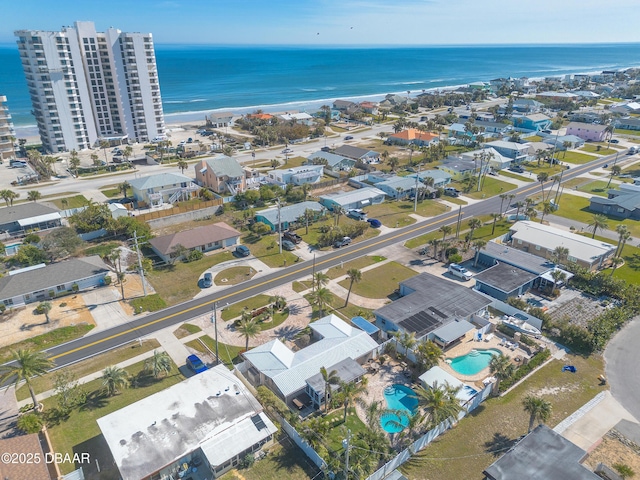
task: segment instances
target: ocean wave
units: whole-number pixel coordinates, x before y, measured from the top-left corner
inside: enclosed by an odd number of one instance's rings
[[[205,102],[209,100],[207,99],[193,99],[189,100],[173,100],[163,101],[163,103],[168,104],[185,104],[194,103]]]
[[[407,81],[395,82],[381,83],[380,85],[398,86],[399,85],[412,85],[428,83],[430,82],[426,80],[418,80],[416,81]]]

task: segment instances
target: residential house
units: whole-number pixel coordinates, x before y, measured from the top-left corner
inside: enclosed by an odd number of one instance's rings
[[[571,92],[578,96],[581,100],[586,100],[597,99],[601,97],[602,96],[593,91],[589,90],[576,90]]]
[[[311,126],[314,124],[314,120],[312,116],[305,112],[298,112],[294,113],[287,113],[279,115],[279,118],[284,121],[288,121],[293,123]]]
[[[346,323],[335,315],[331,314],[309,324],[311,331],[311,344],[294,352],[280,341],[276,339],[247,351],[243,355],[246,362],[247,371],[246,376],[255,385],[265,385],[289,406],[311,406],[317,409],[324,405],[325,386],[319,371],[323,367],[328,371],[336,371],[342,382],[359,382],[366,371],[360,366],[377,355],[378,344],[365,332]]]
[[[617,129],[631,130],[636,131],[640,130],[640,118],[636,117],[628,117],[630,118],[619,119],[615,120],[613,124]]]
[[[239,238],[242,233],[222,222],[216,223],[178,232],[173,234],[157,236],[149,240],[149,243],[156,254],[165,262],[178,261],[192,251],[206,252],[217,249],[230,247],[237,244]],[[175,251],[178,245],[180,245],[188,250],[188,252],[178,257],[180,252]]]
[[[591,109],[590,107],[586,109],[581,109],[577,111],[568,114],[568,119],[573,122],[592,123],[598,123],[602,122],[603,116],[609,111]]]
[[[497,141],[488,142],[484,145],[494,149],[500,154],[513,160],[513,163],[520,163],[524,161],[532,160],[534,156],[530,145],[501,140],[495,140]]]
[[[401,106],[405,106],[411,103],[411,98],[396,94],[386,94],[384,100],[380,103],[380,107],[384,103],[386,107]]]
[[[535,222],[529,221],[520,221],[512,225],[504,241],[514,248],[546,258],[551,259],[556,248],[561,246],[569,249],[568,260],[590,270],[600,269],[614,254],[616,247],[608,243]]]
[[[577,122],[572,122],[567,126],[566,135],[574,135],[579,137],[586,141],[604,141],[607,135],[607,125],[590,124]]]
[[[378,103],[369,101],[364,101],[359,104],[361,110],[366,113],[374,115],[378,115],[379,112]]]
[[[21,306],[30,303],[50,300],[56,297],[89,289],[93,287],[106,285],[105,278],[111,271],[98,255],[86,256],[88,257],[75,258],[48,265],[42,264],[11,271],[5,276],[0,279],[0,302],[7,307]]]
[[[543,105],[542,103],[530,98],[518,98],[513,101],[513,109],[515,112],[526,113],[537,113],[542,109]]]
[[[288,184],[299,185],[317,183],[321,181],[324,171],[324,165],[303,165],[303,166],[272,170],[268,172],[268,177],[277,182],[284,184]]]
[[[541,131],[547,129],[551,126],[552,121],[549,117],[541,113],[534,113],[536,114],[531,114],[520,117],[514,117],[513,119],[514,127],[520,130],[531,131],[536,132]]]
[[[451,327],[443,332],[439,330],[453,322],[472,321],[475,315],[481,316],[492,302],[490,298],[474,290],[428,273],[422,273],[399,283],[399,292],[400,298],[374,311],[377,326],[383,331],[390,333],[397,331],[414,333],[417,339],[428,338],[434,340],[441,339],[440,343],[444,348],[457,343],[467,336],[470,331],[465,323],[461,323],[452,328],[457,336],[451,336],[452,331]]]
[[[640,103],[633,101],[635,102],[629,102],[613,106],[609,110],[615,113],[620,113],[624,115],[635,114],[640,113]]]
[[[363,208],[370,205],[382,203],[385,198],[385,192],[375,187],[365,187],[356,190],[352,190],[344,192],[327,194],[319,196],[319,202],[328,209],[332,211],[339,206],[345,210]]]
[[[247,188],[245,172],[236,159],[231,157],[223,155],[219,156],[202,159],[195,165],[196,181],[199,185],[209,188],[215,192],[221,194],[229,194],[233,195],[244,192]]]
[[[353,113],[359,109],[359,107],[357,103],[348,100],[344,100],[338,99],[333,102],[332,109],[349,114]]]
[[[221,128],[233,126],[233,120],[234,114],[231,112],[213,112],[205,116],[206,123],[207,127],[217,128]]]
[[[3,461],[0,465],[0,478],[7,480],[51,480],[60,478],[57,468],[50,459],[51,455],[47,440],[42,432],[37,434],[22,434],[6,436],[0,440],[0,448],[7,459],[24,459],[24,461]],[[80,459],[90,462],[89,453],[83,452],[77,452],[79,455],[86,455]],[[45,451],[42,447],[47,446]],[[13,433],[13,429],[8,431]]]
[[[264,412],[261,405],[243,383],[224,366],[220,364],[161,391],[97,419],[98,424],[123,480],[144,480],[177,478],[219,478],[226,472],[237,467],[246,455],[254,453],[271,444],[277,429]]]
[[[439,135],[427,132],[423,132],[417,129],[411,128],[392,134],[387,137],[387,142],[391,144],[409,145],[411,144],[420,147],[425,146],[429,146],[433,144],[437,144],[439,141]]]
[[[400,199],[415,195],[416,186],[428,189],[428,193],[431,194],[436,190],[430,187],[426,187],[418,180],[414,177],[414,178],[394,176],[393,177],[375,184],[377,188],[383,191],[388,196],[394,199]]]
[[[488,133],[496,134],[501,135],[505,135],[512,131],[513,127],[512,125],[499,122],[491,121],[484,121],[476,120],[474,123],[475,126],[480,128],[486,137]]]
[[[550,135],[544,138],[543,137],[543,142],[550,145],[558,150],[562,150],[573,149],[578,148],[584,145],[585,141],[581,138],[575,135],[566,135],[562,136]]]
[[[58,209],[35,202],[29,202],[0,208],[0,231],[14,235],[23,234],[30,230],[46,230],[61,226],[61,215]]]
[[[608,197],[595,196],[591,197],[589,209],[594,212],[612,216],[619,218],[630,218],[636,220],[640,220],[640,191],[634,190],[612,190],[608,190]]]
[[[189,200],[197,194],[199,187],[194,183],[192,179],[184,175],[176,173],[161,173],[153,175],[137,178],[129,180],[135,200],[139,206],[155,207],[168,203],[172,204],[178,201],[182,201]]]
[[[380,155],[378,152],[364,149],[357,147],[349,145],[343,145],[334,150],[334,154],[342,156],[367,164],[379,163]]]
[[[555,101],[575,101],[579,96],[571,92],[549,91],[544,92],[536,93],[536,98]]]
[[[356,163],[356,160],[339,154],[320,151],[316,151],[307,157],[309,164],[321,164],[325,165],[325,170],[329,170],[335,172],[344,171],[348,171],[352,169]]]
[[[305,201],[299,203],[285,206],[280,208],[280,212],[278,212],[278,207],[273,207],[256,212],[255,221],[264,223],[270,227],[271,231],[277,231],[279,222],[283,231],[289,229],[292,224],[304,224],[303,217],[306,210],[310,210],[316,213],[316,219],[324,215],[325,209],[320,203],[313,201]]]
[[[442,170],[436,169],[430,170],[425,170],[409,175],[408,174],[408,178],[415,178],[416,174],[423,182],[427,178],[432,178],[434,182],[433,184],[434,188],[443,188],[451,182],[451,175],[446,172]]]
[[[509,480],[518,479],[539,480],[557,479],[586,480],[601,480],[600,476],[592,472],[581,463],[588,457],[587,452],[545,425],[541,423],[531,432],[518,442],[501,457],[482,472],[487,480]]]
[[[459,180],[468,175],[478,175],[480,168],[479,162],[472,159],[455,156],[448,156],[443,161],[439,168],[450,175],[455,180]],[[485,164],[483,170],[490,168]]]
[[[247,118],[256,120],[260,120],[265,122],[267,123],[271,123],[274,117],[272,114],[264,113],[253,113],[247,115]]]
[[[492,113],[484,111],[478,111],[472,110],[468,107],[458,107],[453,110],[454,115],[458,116],[459,121],[469,121],[473,118],[473,122],[478,121],[491,122],[495,120],[495,117]]]
[[[482,155],[488,156],[489,160],[488,166],[496,171],[507,168],[512,164],[512,159],[501,154],[495,149],[491,147],[485,148],[462,153],[460,155],[461,159],[474,161],[476,157],[480,157]]]
[[[447,127],[449,138],[458,139],[460,143],[465,144],[469,142],[473,142],[477,140],[477,135],[467,129],[465,125],[461,123],[454,123]]]

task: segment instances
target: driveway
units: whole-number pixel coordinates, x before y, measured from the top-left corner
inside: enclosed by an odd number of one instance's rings
[[[640,384],[640,378],[635,370],[640,363],[640,350],[637,345],[640,334],[640,323],[637,316],[625,326],[610,342],[605,351],[606,375],[610,385],[613,397],[630,413],[637,419],[640,419]]]

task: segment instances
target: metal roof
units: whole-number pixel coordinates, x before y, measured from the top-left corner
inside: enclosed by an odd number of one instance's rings
[[[432,331],[431,333],[446,344],[450,343],[458,339],[470,331],[476,328],[469,322],[465,320],[455,320],[447,324]]]
[[[319,196],[320,199],[336,203],[342,206],[351,204],[357,202],[361,202],[365,200],[371,200],[377,197],[383,197],[387,194],[380,189],[373,187],[365,187],[359,189],[345,192],[322,195]]]
[[[329,372],[335,371],[341,382],[350,383],[363,376],[366,372],[363,367],[351,358],[347,358],[325,369]],[[305,381],[312,389],[319,393],[323,393],[325,385],[322,374],[319,372],[309,378]]]
[[[311,161],[317,158],[326,160],[329,167],[333,167],[338,164],[345,161],[351,166],[355,165],[355,160],[342,155],[335,154],[328,152],[318,151],[313,153],[306,158]]]
[[[25,226],[37,224],[39,223],[52,221],[61,219],[61,216],[59,212],[50,213],[36,216],[34,217],[26,218],[18,220],[18,224],[21,226]]]
[[[140,190],[144,190],[152,188],[164,187],[178,185],[185,183],[193,183],[193,179],[184,175],[176,173],[162,173],[129,180],[130,185],[135,189]]]
[[[27,203],[19,204],[2,208],[0,208],[0,225],[3,225],[20,221],[21,220],[59,212],[58,209],[49,207],[39,203],[33,202],[29,202]]]
[[[404,191],[414,189],[416,186],[416,180],[414,176],[413,178],[396,176],[375,184],[379,187],[385,186],[394,190],[400,188]],[[417,184],[420,185],[420,183]]]
[[[202,160],[206,165],[206,169],[210,169],[217,177],[226,176],[231,178],[244,176],[244,171],[236,159],[232,157],[221,155],[222,156],[213,157]],[[197,164],[201,166],[201,163]]]
[[[299,219],[304,213],[308,209],[320,212],[325,209],[320,203],[313,201],[306,201],[299,203],[285,206],[280,208],[280,222],[282,223],[286,222],[290,223]],[[262,217],[267,220],[273,225],[278,225],[278,207],[272,207],[267,209],[256,212],[256,217]]]
[[[243,356],[259,371],[270,378],[283,396],[286,397],[304,388],[308,379],[320,371],[321,366],[327,368],[348,358],[357,359],[371,352],[377,348],[378,344],[365,332],[347,324],[336,316],[332,314],[310,324],[310,328],[319,334],[320,340],[296,352],[292,352],[277,339],[245,352]]]
[[[539,277],[539,274],[529,272],[512,265],[499,263],[475,275],[474,278],[477,281],[497,289],[507,294],[532,281]]]

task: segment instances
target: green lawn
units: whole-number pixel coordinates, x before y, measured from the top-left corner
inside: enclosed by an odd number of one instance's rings
[[[366,208],[366,212],[369,218],[376,218],[384,225],[392,228],[409,226],[417,221],[408,215],[414,213],[414,201],[386,201],[380,204],[370,206]],[[435,200],[424,200],[418,203],[416,214],[425,217],[431,217],[439,215],[449,210],[449,207]]]
[[[69,204],[65,206],[62,201],[64,199],[60,198],[49,201],[54,204],[59,208],[62,209],[69,209],[82,207],[88,205],[88,199],[82,195],[76,195],[65,198]]]
[[[223,309],[221,315],[222,320],[227,321],[231,320],[240,316],[245,307],[250,311],[267,305],[270,297],[267,295],[260,294],[238,303],[233,304]]]
[[[469,193],[465,193],[464,195],[475,199],[482,199],[492,197],[517,188],[516,185],[499,180],[491,176],[486,176],[483,183],[483,187],[481,191],[476,191],[476,186]],[[458,189],[462,190],[461,186],[457,186]]]
[[[553,214],[588,224],[591,223],[594,213],[588,210],[589,199],[568,194],[563,194],[559,201],[559,209]],[[611,216],[607,216],[608,220],[608,230],[614,230],[617,225],[622,224],[626,225],[633,236],[636,237],[640,236],[640,221],[629,219],[619,219]],[[614,240],[607,240],[608,243],[612,243]]]
[[[373,310],[357,306],[351,303],[345,306],[345,300],[331,293],[331,300],[328,306],[322,314],[324,316],[333,313],[341,317],[347,321],[356,316],[361,316],[370,320],[373,316]],[[320,313],[316,307],[312,305],[312,318],[316,319],[320,318]],[[312,301],[308,293],[305,297],[308,301]]]
[[[198,279],[203,272],[214,265],[234,259],[232,252],[224,251],[212,255],[208,255],[199,260],[187,263],[181,262],[177,262],[173,265],[169,265],[157,268],[147,273],[146,277],[163,300],[169,305],[173,305],[193,298],[200,290],[198,283]]]
[[[484,222],[490,222],[475,230],[474,233],[473,240],[482,239],[487,240],[487,241],[507,233],[511,225],[506,219],[497,221],[494,233],[492,234],[493,227],[492,222],[488,217],[483,216],[479,218]],[[416,237],[405,242],[405,246],[411,249],[426,245],[427,245],[428,241],[435,238],[442,240],[442,233],[436,230],[436,231]],[[468,220],[462,221],[460,237],[462,240],[468,230]],[[452,225],[455,232],[455,224]],[[451,234],[447,238],[451,238]]]
[[[158,294],[150,294],[143,297],[134,298],[128,302],[133,308],[135,313],[140,313],[144,311],[152,312],[160,310],[167,307],[167,305],[163,298]]]
[[[385,260],[385,257],[377,256],[364,256],[342,264],[342,268],[340,265],[331,268],[327,270],[326,274],[330,279],[334,279],[339,277],[345,275],[348,270],[352,268],[361,269],[365,267],[369,266],[381,261]]]
[[[402,470],[409,479],[421,480],[481,479],[483,470],[501,456],[503,451],[527,431],[528,416],[523,410],[522,399],[529,394],[539,395],[552,403],[552,417],[547,423],[552,428],[603,390],[597,381],[597,377],[604,372],[603,360],[600,356],[585,357],[570,355],[564,361],[555,360],[534,374],[522,384],[503,397],[488,399],[470,415],[466,417],[453,429],[446,432],[403,466]],[[565,364],[576,365],[577,374],[563,373],[561,367]],[[502,449],[500,453],[490,453]]]
[[[200,327],[188,323],[184,323],[177,329],[173,332],[175,336],[179,339],[184,338],[193,334],[200,333],[198,332],[202,331]]]
[[[596,180],[580,186],[579,185],[578,190],[592,194],[607,197],[607,192],[608,188],[607,186],[609,182],[601,180]],[[615,188],[616,184],[612,183],[609,188]]]
[[[63,419],[56,423],[55,419],[51,422],[48,431],[54,451],[71,455],[75,452],[88,452],[92,460],[100,459],[101,468],[108,467],[109,463],[105,462],[105,457],[110,458],[102,450],[104,441],[96,420],[106,415],[178,383],[184,379],[177,369],[176,365],[172,363],[172,369],[169,375],[156,380],[148,377],[141,377],[136,388],[126,388],[113,397],[106,397],[102,390],[102,379],[97,379],[84,385],[89,394],[87,402],[83,408],[73,411],[67,419]],[[144,361],[125,368],[131,377],[136,376],[144,369]],[[57,400],[52,397],[43,401],[45,412],[51,412],[57,405]],[[63,474],[69,473],[77,468],[71,463],[63,463],[59,465]]]
[[[308,290],[308,289],[312,288],[311,281],[294,281],[292,284],[292,288],[295,292],[300,293],[300,292]]]
[[[363,297],[379,299],[389,297],[398,287],[401,282],[418,274],[415,271],[396,262],[388,262],[378,267],[362,273],[362,280],[358,283],[354,283],[352,292]],[[348,290],[350,282],[349,278],[338,283]]]
[[[245,266],[239,266],[235,267],[231,267],[220,272],[214,277],[214,283],[219,286],[226,285],[236,285],[252,278],[257,272],[253,268]]]
[[[283,249],[282,253],[279,253],[278,237],[274,234],[270,234],[260,237],[257,236],[252,233],[243,236],[241,243],[247,246],[250,250],[252,255],[262,261],[270,267],[274,268],[283,267],[287,265],[291,265],[299,259],[296,255]]]
[[[558,156],[561,161],[570,163],[575,164],[584,164],[596,160],[598,157],[591,155],[580,153],[573,151],[564,152]]]
[[[616,269],[613,275],[615,277],[626,281],[632,284],[640,285],[640,248],[639,248],[628,243],[624,247],[622,253],[622,258],[624,259],[625,263]],[[596,235],[595,239],[612,244],[617,245],[617,241]],[[604,271],[608,274],[611,274],[612,269],[609,268]]]
[[[504,169],[499,172],[500,176],[503,176],[513,178],[518,180],[527,182],[531,182],[535,181],[535,179],[527,176],[524,176]]]
[[[244,347],[230,345],[218,342],[218,351],[220,359],[230,370],[233,370],[233,364],[238,362],[240,360],[239,355],[244,349]],[[200,352],[210,354],[211,352],[215,353],[215,340],[207,335],[204,335],[192,341],[185,344],[185,345],[194,349]],[[205,344],[207,348],[202,345],[201,341]]]
[[[347,415],[346,422],[343,422],[344,414],[344,408],[340,408],[328,414],[324,419],[325,423],[332,426],[327,435],[326,439],[328,447],[339,455],[343,450],[342,442],[345,437],[347,428],[354,435],[359,432],[365,432],[367,428],[365,424],[360,420],[356,413],[355,408],[351,407],[347,409]]]
[[[53,347],[76,339],[82,337],[95,327],[94,325],[81,324],[77,325],[62,327],[40,335],[19,342],[5,347],[0,348],[0,363],[4,363],[12,359],[11,351],[19,349],[38,350],[38,351],[48,349]]]
[[[456,197],[444,196],[439,199],[458,205],[466,206],[469,203],[465,200],[459,197]]]
[[[543,162],[538,167],[537,162],[529,162],[528,164],[524,165],[527,172],[529,172],[532,174],[531,178],[533,181],[537,181],[536,178],[538,174],[543,172],[548,174],[550,177],[557,174],[566,169],[565,167],[557,164],[553,165]],[[564,159],[560,159],[561,162]],[[592,160],[596,159],[594,157]]]
[[[617,150],[611,148],[607,148],[600,144],[586,144],[578,150],[599,155],[609,155],[617,153]]]
[[[319,472],[317,468],[310,462],[302,451],[283,433],[275,445],[268,449],[268,455],[247,469],[241,469],[238,473],[246,480],[311,480],[316,478]],[[238,480],[238,478],[232,470],[224,475],[220,480]]]
[[[53,373],[49,373],[42,376],[33,378],[31,382],[35,392],[39,394],[54,388],[53,384],[55,373],[62,372],[70,372],[74,374],[78,380],[87,375],[101,371],[108,366],[116,364],[137,356],[149,351],[160,347],[159,341],[153,339],[142,340],[142,345],[136,341],[66,367],[57,370]],[[31,397],[28,388],[20,388],[16,393],[17,400],[20,401]]]
[[[306,227],[302,227],[295,230],[296,233],[301,236],[306,243],[313,246],[317,245],[318,239],[322,233],[320,230],[325,226],[333,227],[335,224],[335,220],[331,217],[327,217],[327,218],[309,225],[308,234],[306,232]],[[375,237],[380,234],[379,230],[372,228],[367,228],[362,235],[353,239],[354,243],[360,241]],[[338,226],[343,226],[357,224],[361,222],[342,215],[339,220]],[[329,247],[323,247],[323,250],[331,249],[330,245]],[[371,214],[369,218],[373,218]]]
[[[296,156],[298,157],[290,157],[287,162],[288,163],[284,164],[284,158],[282,164],[279,168],[289,168],[301,166],[307,164],[308,160],[306,157]]]
[[[636,136],[640,136],[640,131],[636,130],[616,129],[615,132],[616,134],[627,135]]]

